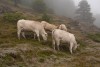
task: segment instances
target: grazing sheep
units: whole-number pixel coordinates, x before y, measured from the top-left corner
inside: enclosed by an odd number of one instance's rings
[[[43,25],[44,29],[51,31],[55,29],[57,29],[58,26],[51,24],[45,21],[42,21],[41,24]]]
[[[61,24],[59,27],[59,29],[66,31],[67,31],[67,29],[65,25],[66,24]]]
[[[24,34],[23,30],[30,31],[34,32],[35,33],[34,36],[36,34],[38,38],[39,42],[40,40],[39,34],[40,35],[41,35],[44,41],[45,40],[46,42],[47,38],[47,34],[44,29],[44,28],[41,24],[40,22],[28,20],[26,20],[22,19],[18,21],[17,24],[17,31],[18,37],[20,40],[20,35],[22,31],[22,35],[25,39],[25,32]]]
[[[59,48],[60,42],[69,43],[70,45],[69,49],[71,54],[73,53],[72,50],[76,50],[76,49],[78,45],[75,39],[75,36],[74,35],[70,33],[59,29],[56,29],[52,31],[52,40],[54,50],[55,48],[55,44],[57,44],[57,48],[59,51]]]
[[[66,31],[67,31],[67,29],[65,25],[63,24],[62,24],[58,26],[51,24],[45,21],[42,21],[41,24],[43,25],[44,29],[51,31],[55,29],[60,29]]]

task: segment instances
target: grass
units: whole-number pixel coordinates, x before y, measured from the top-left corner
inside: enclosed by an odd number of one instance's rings
[[[22,43],[26,43],[27,42],[37,44],[37,40],[34,40],[30,37],[26,38],[28,39],[21,38],[21,40],[18,40],[17,35],[17,29],[16,24],[10,23],[0,23],[0,35],[1,33],[0,38],[0,44],[7,43],[17,44]],[[33,33],[32,32],[32,34],[33,34]]]
[[[88,37],[94,41],[100,43],[100,33],[95,33],[97,34],[88,34]]]
[[[4,57],[2,57],[2,59],[1,63],[5,64],[3,65],[8,65],[9,66],[14,65],[15,61],[20,62],[18,61],[22,61],[23,60],[19,57],[21,56],[16,56],[15,58],[15,56],[10,54],[6,54],[6,56]],[[15,59],[16,59],[17,60],[15,60]],[[22,60],[19,60],[20,59]]]
[[[26,62],[30,64],[33,63],[32,60],[32,58],[36,58],[36,62],[43,63],[45,63],[46,59],[48,59],[52,58],[54,60],[59,60],[59,58],[67,58],[65,59],[69,58],[74,57],[74,56],[70,54],[69,49],[69,48],[63,45],[60,46],[60,51],[54,51],[52,47],[51,35],[48,36],[48,41],[44,43],[42,39],[40,42],[36,39],[33,39],[33,33],[31,32],[27,32],[26,34],[26,38],[28,39],[25,39],[21,37],[21,40],[18,40],[17,35],[17,30],[16,23],[12,23],[0,22],[0,48],[4,49],[7,48],[14,48],[18,46],[18,45],[22,45],[22,48],[20,46],[18,47],[19,49],[15,49],[21,52],[17,55],[17,58],[16,56],[11,54],[7,54],[5,57],[1,58],[2,60],[0,64],[1,65],[0,67],[5,67],[9,65],[11,66],[12,65],[16,65],[20,67],[27,67],[23,59],[20,55],[22,54],[25,58]],[[83,49],[81,48],[85,47],[86,43],[82,40],[77,39],[79,40],[77,40],[78,42],[81,46],[78,50]],[[27,50],[24,52],[25,51],[20,51],[20,49],[28,48],[26,47],[29,47],[29,50]],[[28,45],[24,47],[24,44],[26,44]],[[75,56],[76,58],[76,55]]]
[[[85,41],[77,39],[77,43],[78,43],[80,47],[85,47],[87,44]]]
[[[52,55],[53,54],[55,53],[52,51],[46,50],[42,50],[44,51],[39,51],[37,54],[37,56],[41,57],[45,57],[44,58]]]

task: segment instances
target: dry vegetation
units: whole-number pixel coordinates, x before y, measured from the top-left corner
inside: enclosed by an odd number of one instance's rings
[[[77,38],[78,43],[82,44],[81,45],[73,55],[70,54],[69,51],[68,47],[64,46],[63,44],[60,49],[62,50],[58,51],[55,51],[52,49],[51,36],[48,37],[48,42],[44,43],[43,41],[39,42],[38,41],[33,39],[33,33],[31,32],[27,32],[26,37],[27,35],[27,39],[21,38],[21,40],[18,40],[17,37],[17,32],[16,23],[10,23],[1,21],[0,24],[0,65],[1,65],[0,67],[8,67],[6,66],[15,67],[13,66],[20,67],[45,67],[43,66],[48,67],[62,67],[60,66],[64,67],[68,66],[69,67],[91,67],[91,66],[95,67],[99,67],[100,59],[100,52],[99,54],[100,49],[99,46],[100,48],[100,43],[93,42],[93,41],[85,36],[83,36],[83,35],[80,31],[76,30],[76,31],[69,29],[70,31],[71,32],[75,34]]]
[[[58,20],[54,20],[55,24],[58,22],[66,23],[67,26],[68,26],[68,31],[69,31],[75,35],[77,39],[78,43],[80,43],[80,47],[71,55],[67,46],[64,45],[60,46],[60,51],[54,51],[52,47],[51,39],[51,35],[49,35],[48,40],[47,42],[43,42],[42,39],[39,43],[38,41],[33,39],[33,33],[31,32],[27,32],[26,37],[27,35],[27,39],[21,38],[21,40],[18,40],[17,35],[17,31],[16,22],[8,22],[1,20],[2,17],[0,17],[0,63],[0,67],[100,67],[100,34],[86,34],[79,30],[80,29],[72,25],[74,23],[67,23],[69,20],[65,20],[61,18],[55,17],[54,19],[59,19],[59,21]],[[26,13],[26,14],[22,16],[26,17],[27,15],[27,18],[36,20],[40,18],[40,15],[32,15],[28,13]]]

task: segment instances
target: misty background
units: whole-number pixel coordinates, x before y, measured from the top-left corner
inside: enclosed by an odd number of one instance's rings
[[[48,8],[53,9],[54,13],[61,16],[66,16],[67,17],[74,18],[75,16],[75,12],[78,7],[78,5],[81,0],[44,0],[44,1],[48,7]],[[100,19],[100,8],[99,10],[100,4],[99,6],[100,0],[87,0],[91,8],[91,12],[93,13],[93,17],[97,18],[96,19],[94,23],[94,25],[95,25],[100,28],[100,21],[99,23]],[[25,5],[32,6],[32,5],[34,1],[35,0],[21,0],[21,4],[22,3]]]
[[[56,14],[61,15],[72,18],[75,16],[75,10],[77,9],[78,5],[81,0],[45,0],[48,6],[52,8],[54,9],[52,10],[54,10]],[[100,5],[100,0],[87,0],[91,8],[91,13],[92,11],[93,15],[96,19],[94,23],[96,26],[100,28],[100,21],[99,23],[100,19],[100,8],[99,10],[100,6],[99,3]]]
[[[91,9],[91,11],[93,14],[93,15],[96,19],[94,23],[94,25],[95,25],[100,28],[100,8],[99,10],[100,6],[100,0],[87,0],[90,5]],[[74,1],[76,6],[78,6],[78,3],[82,0],[72,0]]]

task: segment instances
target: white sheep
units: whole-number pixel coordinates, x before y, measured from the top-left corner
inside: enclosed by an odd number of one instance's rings
[[[43,24],[44,29],[51,31],[55,29],[57,29],[58,26],[51,24],[45,21],[41,21],[42,26]]]
[[[60,29],[66,31],[67,31],[67,29],[65,25],[66,24],[61,24],[58,26],[57,26],[53,24],[51,24],[45,21],[42,21],[41,24],[43,25],[44,29],[51,31],[55,29]]]
[[[61,24],[59,27],[59,29],[66,31],[67,31],[67,28],[65,24]]]
[[[40,39],[39,35],[41,35],[44,41],[45,40],[46,42],[47,38],[47,34],[44,29],[44,28],[41,24],[40,22],[28,20],[27,20],[22,19],[18,21],[17,24],[17,31],[18,37],[20,40],[20,35],[22,32],[22,35],[25,39],[26,37],[25,36],[25,32],[24,34],[23,30],[30,31],[34,32],[37,36],[39,41],[40,41]]]
[[[59,51],[59,48],[60,42],[69,43],[70,45],[69,49],[71,54],[73,53],[72,50],[76,50],[76,49],[78,45],[75,39],[75,36],[74,35],[70,33],[59,29],[56,29],[52,31],[52,40],[54,51],[55,49],[55,44],[57,44],[57,48]]]

